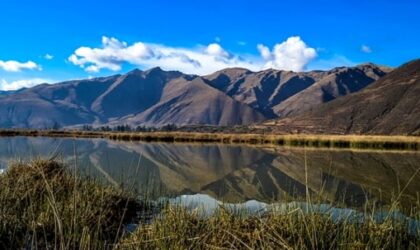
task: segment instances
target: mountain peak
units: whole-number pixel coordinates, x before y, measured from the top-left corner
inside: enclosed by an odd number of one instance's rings
[[[288,132],[293,131],[301,133],[327,133],[350,134],[420,134],[420,113],[418,107],[420,107],[419,97],[420,93],[420,60],[415,60],[401,66],[381,78],[359,92],[355,93],[339,98],[300,115],[278,120],[275,127],[277,131]]]
[[[136,68],[132,70],[127,73],[128,74],[138,74],[143,72],[143,71],[137,68]]]
[[[163,70],[162,69],[162,68],[158,66],[156,67],[154,67],[149,69],[143,72],[148,73],[157,73],[165,71]]]
[[[227,68],[206,76],[187,75],[177,71],[166,71],[158,66],[147,70],[134,69],[124,75],[66,82],[61,84],[45,85],[34,87],[18,93],[0,93],[0,125],[4,127],[47,127],[57,121],[63,126],[71,126],[79,124],[106,124],[110,122],[123,123],[126,116],[136,116],[136,121],[151,125],[168,123],[185,124],[234,124],[241,125],[260,121],[265,118],[290,117],[312,110],[313,107],[363,89],[388,73],[371,63],[362,66],[344,67],[329,71],[295,72],[271,69],[255,72],[242,68]],[[401,72],[387,74],[405,80],[400,82],[411,83],[420,61],[409,62]],[[395,81],[381,81],[380,86],[386,87]]]

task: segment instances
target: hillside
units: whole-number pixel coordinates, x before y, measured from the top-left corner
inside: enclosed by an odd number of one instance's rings
[[[289,133],[325,133],[348,134],[420,134],[420,60],[416,60],[403,65],[359,92],[342,97],[328,103],[320,106],[313,110],[304,114],[282,119],[266,122],[265,125],[270,127],[278,132]]]
[[[256,110],[244,104],[233,99],[208,85],[199,77],[190,81],[184,78],[179,78],[168,83],[165,87],[161,98],[159,102],[143,112],[136,115],[130,116],[117,121],[116,124],[119,123],[135,125],[159,126],[171,123],[180,125],[195,124],[231,125],[248,124],[266,120],[264,116]]]
[[[271,118],[278,117],[284,117],[294,114],[301,113],[308,110],[314,106],[330,101],[340,96],[359,91],[384,75],[391,70],[372,64],[363,64],[353,67],[341,67],[326,71],[320,71],[298,72],[275,70],[271,69],[258,72],[252,72],[248,70],[237,68],[221,70],[210,75],[203,77],[214,87],[224,92],[236,100],[247,104]]]
[[[228,68],[206,76],[187,75],[177,71],[165,71],[157,67],[144,71],[136,69],[125,74],[90,79],[69,81],[55,84],[43,84],[18,91],[0,92],[0,128],[55,128],[80,126],[85,124],[95,126],[129,124],[133,126],[141,125],[148,126],[162,126],[167,124],[186,125],[221,125],[226,126],[255,124],[270,119],[303,113],[316,105],[331,101],[338,97],[359,91],[386,74],[388,70],[372,64],[367,64],[354,67],[343,67],[325,71],[296,72],[275,70],[272,69],[256,72],[238,68]]]

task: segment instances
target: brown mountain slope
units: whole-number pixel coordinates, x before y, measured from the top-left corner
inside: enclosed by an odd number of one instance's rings
[[[0,93],[0,128],[40,128],[63,127],[78,127],[85,124],[96,126],[107,124],[118,125],[126,123],[134,125],[160,126],[165,124],[190,125],[200,124],[213,125],[242,125],[262,122],[268,118],[277,118],[276,112],[282,116],[302,112],[315,105],[358,90],[366,86],[385,73],[381,68],[373,65],[367,65],[353,68],[339,68],[329,71],[316,71],[295,73],[290,71],[267,70],[256,72],[237,68],[221,70],[211,75],[202,77],[188,75],[175,71],[164,71],[159,68],[154,68],[146,71],[136,70],[121,75],[51,84],[44,84],[31,88],[16,91]],[[286,105],[286,109],[293,109],[284,111],[281,104],[293,100],[293,105]]]
[[[185,75],[177,71],[164,71],[157,67],[146,71],[134,70],[126,74],[121,76],[105,91],[96,99],[91,108],[93,112],[97,113],[105,122],[109,119],[118,118],[135,113],[142,112],[158,102],[162,94],[163,89],[167,82],[171,80]]]
[[[339,98],[331,102],[319,106],[310,112],[304,114],[265,123],[270,127],[279,132],[321,133],[338,134],[420,134],[420,60],[415,60],[399,67],[387,75],[361,91],[344,97]]]
[[[354,67],[346,68],[348,67],[342,67],[331,70],[326,75],[309,87],[287,99],[283,102],[273,107],[273,112],[280,117],[284,117],[305,112],[320,104],[336,99],[338,97],[359,91],[386,74],[387,69],[382,69],[375,65],[371,64],[365,64]]]
[[[65,82],[58,84],[42,84],[32,88],[22,90],[12,94],[0,98],[0,127],[37,128],[50,128],[57,124],[60,126],[74,124],[94,123],[96,115],[90,111],[90,107],[99,94],[106,90],[120,75],[108,77]]]
[[[354,67],[341,67],[326,71],[297,72],[276,70],[270,69],[258,72],[252,72],[246,69],[236,68],[225,69],[203,77],[204,79],[208,80],[210,85],[222,91],[236,100],[247,104],[263,113],[268,117],[285,117],[292,114],[301,113],[316,105],[330,101],[340,96],[355,92],[367,86],[386,74],[389,70],[380,67],[373,64],[365,64]]]
[[[179,78],[168,83],[163,90],[162,96],[159,102],[143,112],[130,116],[124,118],[114,123],[119,123],[135,125],[146,125],[157,126],[171,123],[180,125],[193,124],[233,125],[240,124],[249,124],[267,119],[262,114],[245,104],[239,102],[226,95],[222,92],[206,84],[199,76],[192,80],[185,78]]]
[[[321,74],[303,73],[297,73],[289,71],[282,71],[270,69],[257,72],[252,72],[248,70],[235,68],[232,68],[219,71],[207,76],[202,77],[208,80],[210,85],[224,92],[236,100],[247,104],[263,113],[269,117],[277,117],[273,112],[272,107],[276,105],[313,84],[320,76],[323,72]]]

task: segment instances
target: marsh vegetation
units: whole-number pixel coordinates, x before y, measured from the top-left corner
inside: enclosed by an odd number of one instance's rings
[[[279,134],[251,133],[219,133],[170,131],[152,131],[148,132],[126,131],[90,131],[68,130],[0,130],[0,136],[39,136],[58,137],[81,138],[105,138],[114,140],[133,141],[160,142],[187,142],[210,143],[241,144],[266,144],[280,146],[305,147],[328,148],[376,149],[391,150],[389,149],[404,150],[420,150],[420,136],[390,136],[368,135],[321,135],[299,134],[291,134],[283,135]]]
[[[50,248],[67,249],[71,248],[90,249],[169,249],[206,249],[211,248],[252,249],[258,248],[271,249],[311,249],[315,248],[344,249],[376,248],[387,249],[416,249],[420,243],[420,225],[419,200],[415,201],[410,208],[402,208],[398,197],[391,203],[385,206],[380,206],[375,202],[366,202],[361,210],[350,210],[338,217],[334,209],[321,211],[315,207],[324,204],[322,200],[307,193],[305,206],[291,205],[279,210],[274,204],[271,209],[251,213],[243,209],[232,209],[221,205],[211,213],[201,213],[199,208],[191,210],[183,206],[167,202],[147,200],[134,191],[105,185],[86,176],[82,177],[73,169],[57,161],[37,159],[29,162],[15,162],[0,177],[0,244],[2,248]]]

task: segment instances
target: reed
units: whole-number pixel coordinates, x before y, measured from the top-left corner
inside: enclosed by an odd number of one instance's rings
[[[71,249],[235,249],[417,249],[420,244],[420,215],[418,202],[405,214],[409,217],[400,216],[400,197],[383,210],[374,202],[366,204],[364,210],[338,217],[333,210],[321,211],[315,207],[325,205],[322,200],[308,198],[305,206],[288,206],[284,209],[280,209],[275,206],[259,213],[250,213],[246,210],[230,209],[222,204],[214,213],[204,214],[198,208],[192,211],[179,204],[167,204],[162,207],[151,201],[140,200],[138,195],[130,191],[108,186],[87,177],[82,177],[63,164],[55,161],[38,159],[27,163],[18,162],[11,165],[0,177],[0,249],[38,248]],[[127,229],[130,223],[138,224],[134,232]],[[140,211],[151,216],[146,218],[139,218]],[[378,219],[377,214],[385,215]]]
[[[60,137],[85,138],[105,138],[115,140],[157,142],[166,142],[170,143],[179,142],[218,143],[245,144],[265,144],[296,147],[338,148],[370,149],[389,150],[420,150],[420,137],[416,136],[406,136],[400,135],[396,136],[374,135],[317,135],[295,134],[289,135],[267,134],[242,134],[238,133],[234,134],[224,133],[175,132],[118,132],[61,130],[57,131],[53,130],[0,130],[0,136],[37,136]]]
[[[390,218],[380,222],[368,217],[362,221],[354,221],[351,216],[340,221],[333,218],[332,214],[324,214],[313,212],[305,212],[300,208],[287,211],[282,213],[270,212],[259,215],[248,215],[223,209],[219,209],[212,215],[205,217],[196,212],[187,211],[185,208],[173,206],[167,208],[162,215],[148,225],[142,225],[132,235],[125,239],[118,245],[120,249],[417,249],[420,243],[420,233],[411,234],[407,231],[408,223],[394,220]]]
[[[55,248],[64,249],[84,247],[91,248],[101,247],[114,243],[113,240],[123,235],[122,225],[132,222],[137,222],[137,212],[145,206],[133,196],[125,192],[112,187],[104,186],[93,180],[86,178],[82,179],[75,175],[62,164],[58,162],[38,159],[28,163],[14,163],[0,177],[0,249],[41,248]]]

